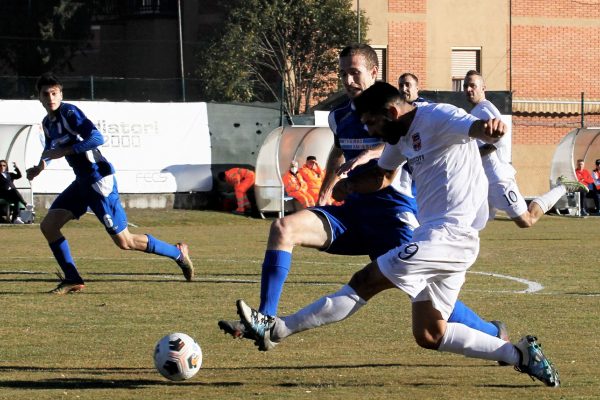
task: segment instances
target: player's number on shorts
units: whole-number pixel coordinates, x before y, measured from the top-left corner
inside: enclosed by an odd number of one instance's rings
[[[398,253],[398,258],[399,258],[403,260],[407,260],[411,258],[418,252],[419,248],[417,244],[415,243],[409,243],[404,247],[402,251]]]
[[[504,194],[503,195],[503,196],[506,200],[509,206],[517,202],[518,198],[515,192],[511,190]]]

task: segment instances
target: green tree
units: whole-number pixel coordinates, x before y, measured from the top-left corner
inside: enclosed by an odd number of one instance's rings
[[[69,0],[31,0],[29,1],[7,1],[2,7],[0,21],[0,68],[6,72],[34,76],[49,70],[60,72],[70,67],[69,63],[73,56],[84,47],[90,37],[91,13],[89,2]]]
[[[311,101],[320,99],[337,90],[337,54],[344,46],[357,40],[357,19],[350,0],[235,0],[229,2],[227,19],[221,31],[208,40],[200,53],[197,73],[203,84],[206,96],[215,101],[281,101],[281,82],[285,88],[283,101],[288,113],[293,115],[308,111]],[[367,19],[361,15],[361,37],[366,37]]]

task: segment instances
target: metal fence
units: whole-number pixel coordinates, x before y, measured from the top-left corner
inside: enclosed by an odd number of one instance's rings
[[[181,79],[177,78],[167,79],[101,77],[91,76],[85,77],[77,76],[62,76],[63,88],[66,97],[72,100],[77,100],[149,102],[182,102],[184,98]],[[0,99],[37,99],[35,85],[38,77],[16,76],[0,76]],[[203,90],[199,81],[194,79],[185,79],[185,101],[211,101],[203,96]]]

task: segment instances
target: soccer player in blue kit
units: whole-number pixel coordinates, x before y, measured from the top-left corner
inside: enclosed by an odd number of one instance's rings
[[[104,226],[116,245],[121,249],[142,251],[168,257],[174,260],[181,269],[187,281],[193,280],[194,270],[187,244],[181,243],[174,245],[163,242],[148,234],[132,234],[127,227],[127,217],[120,202],[114,168],[100,152],[99,147],[105,142],[101,133],[79,108],[71,104],[63,103],[62,84],[53,74],[44,74],[38,80],[36,86],[40,102],[48,113],[42,123],[45,136],[45,147],[38,165],[27,169],[27,179],[32,180],[42,172],[51,160],[64,157],[75,173],[76,178],[54,201],[40,225],[41,230],[47,241],[64,275],[57,287],[50,292],[59,295],[81,291],[86,286],[75,265],[67,240],[61,232],[61,228],[72,219],[78,219],[90,208]]]
[[[274,221],[271,228],[262,269],[259,315],[254,328],[259,331],[268,330],[272,320],[277,314],[278,303],[291,265],[293,247],[297,245],[318,249],[332,254],[353,255],[367,255],[373,259],[402,244],[410,242],[413,231],[418,225],[416,204],[410,175],[404,167],[399,169],[392,185],[373,193],[350,195],[341,206],[326,206],[333,188],[344,174],[351,175],[363,169],[376,167],[376,159],[380,156],[385,144],[381,139],[369,136],[351,101],[376,82],[378,60],[375,51],[369,46],[361,43],[345,47],[339,54],[340,75],[346,92],[350,99],[346,104],[330,113],[329,124],[335,135],[335,144],[329,157],[319,200],[319,206],[303,210]],[[461,302],[457,301],[449,321],[461,323],[494,336],[508,338],[505,325],[498,321],[486,322]],[[259,350],[269,350],[277,340],[264,335],[256,335],[239,321],[220,320],[219,327],[234,337],[257,338]],[[352,291],[352,287],[346,286],[341,291]],[[342,293],[351,296],[355,293]],[[238,301],[238,314],[241,307]]]

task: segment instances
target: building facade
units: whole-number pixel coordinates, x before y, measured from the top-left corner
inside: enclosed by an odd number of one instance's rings
[[[591,127],[600,126],[600,4],[597,0],[554,0],[489,0],[476,2],[467,0],[355,0],[353,5],[361,7],[370,19],[368,37],[373,46],[385,52],[385,77],[388,82],[394,83],[400,74],[407,71],[418,75],[421,89],[434,90],[461,90],[462,78],[468,69],[477,69],[483,74],[488,90],[512,91],[513,108],[513,163],[518,172],[517,180],[524,195],[535,195],[547,191],[551,160],[557,143],[571,130],[582,126]],[[600,154],[590,154],[587,164],[591,167]]]

